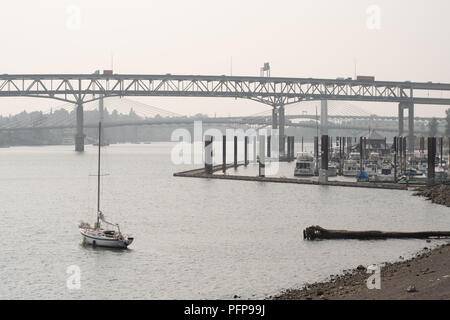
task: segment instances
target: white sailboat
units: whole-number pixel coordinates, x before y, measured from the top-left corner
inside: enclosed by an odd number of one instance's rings
[[[98,156],[98,175],[97,173],[98,181],[97,218],[93,228],[88,222],[80,222],[79,229],[84,243],[94,246],[98,246],[116,248],[126,248],[133,242],[134,238],[128,235],[125,235],[121,233],[119,225],[106,221],[103,214],[100,209],[100,179],[101,175],[100,171],[101,161],[101,122],[99,122],[99,133]]]

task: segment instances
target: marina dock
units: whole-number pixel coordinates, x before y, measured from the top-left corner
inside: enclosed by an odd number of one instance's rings
[[[402,190],[408,190],[408,186],[399,184],[391,183],[360,182],[340,181],[334,181],[320,182],[315,180],[295,178],[279,177],[244,176],[227,174],[223,175],[219,174],[207,174],[204,168],[201,168],[175,173],[174,174],[175,177],[203,178],[208,179],[216,179],[242,181],[251,181],[275,183],[305,184],[310,185],[318,185],[333,186],[348,187],[371,188],[379,189]],[[219,165],[213,166],[213,172],[222,170],[223,166]],[[234,164],[227,164],[227,168],[233,168]],[[238,166],[243,166],[244,162],[238,164]]]
[[[244,160],[238,162],[238,136],[233,136],[233,163],[227,163],[226,147],[227,137],[222,136],[222,164],[213,165],[214,154],[213,149],[214,136],[205,136],[204,147],[205,156],[204,167],[176,173],[173,176],[182,177],[230,180],[316,185],[394,190],[406,190],[410,187],[436,184],[447,180],[443,158],[443,138],[440,139],[440,149],[439,158],[440,166],[436,169],[436,137],[427,138],[428,150],[427,156],[420,154],[419,165],[427,161],[427,175],[416,178],[411,178],[413,174],[407,171],[418,173],[412,167],[412,160],[419,162],[412,155],[408,158],[406,150],[407,142],[407,137],[394,137],[393,145],[388,147],[386,139],[380,136],[375,136],[373,132],[369,132],[369,137],[360,137],[360,144],[350,148],[353,139],[338,137],[339,153],[331,148],[332,144],[331,139],[328,135],[321,135],[320,153],[319,149],[319,137],[314,138],[314,154],[299,153],[297,157],[294,177],[287,177],[281,174],[266,176],[265,171],[266,163],[274,162],[292,162],[295,158],[294,137],[287,135],[287,153],[283,152],[286,144],[282,142],[280,146],[280,154],[283,154],[278,159],[271,157],[271,136],[259,135],[259,151],[257,155],[257,137],[252,137],[253,162],[258,164],[258,175],[244,175],[236,172],[239,166],[245,166],[249,164],[248,149],[249,137],[245,136],[243,140]],[[349,177],[353,176],[356,180],[328,179],[337,176]],[[421,151],[424,147],[425,139],[421,139]],[[235,172],[228,174],[228,168],[234,168]],[[442,171],[438,177],[435,172],[438,169]],[[222,170],[222,174],[215,173]],[[347,140],[347,149],[344,147]],[[375,142],[375,148],[371,148]]]

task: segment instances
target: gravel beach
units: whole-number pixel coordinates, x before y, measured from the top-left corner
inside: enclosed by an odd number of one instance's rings
[[[425,249],[411,259],[394,263],[387,263],[381,268],[380,289],[368,289],[367,282],[372,273],[368,273],[366,266],[360,266],[341,275],[331,276],[329,281],[315,283],[300,289],[294,289],[288,290],[272,298],[276,300],[315,300],[319,299],[342,300],[395,300],[418,299],[450,299],[450,244],[446,244],[432,250]]]
[[[374,273],[367,270],[367,266],[358,266],[354,269],[339,275],[330,276],[328,281],[314,283],[307,285],[302,288],[287,290],[272,298],[276,300],[315,300],[319,299],[342,300],[407,300],[412,299],[423,300],[450,299],[450,242],[431,250],[426,247],[414,257],[408,260],[391,263],[386,263],[380,268],[379,288],[368,289],[368,281]],[[450,206],[450,186],[444,185],[430,188],[426,187],[416,189],[415,195],[424,196],[435,203]]]

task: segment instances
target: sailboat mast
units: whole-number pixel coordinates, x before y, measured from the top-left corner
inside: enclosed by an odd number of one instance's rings
[[[100,186],[101,180],[100,182],[101,172],[101,121],[99,121],[99,130],[98,149],[98,190],[97,209],[97,226],[99,226],[99,222],[100,206]]]

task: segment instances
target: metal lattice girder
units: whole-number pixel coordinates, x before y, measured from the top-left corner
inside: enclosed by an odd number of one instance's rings
[[[84,103],[99,99],[102,93],[105,97],[116,96],[172,96],[195,97],[228,97],[249,99],[274,106],[284,105],[307,100],[337,100],[387,102],[405,102],[417,104],[435,104],[450,105],[450,98],[442,98],[450,89],[450,84],[432,83],[342,80],[301,78],[247,77],[175,75],[99,75],[95,74],[89,75],[77,74],[67,75],[49,74],[9,75],[0,75],[0,95],[9,97],[20,96],[52,98],[73,103]]]

